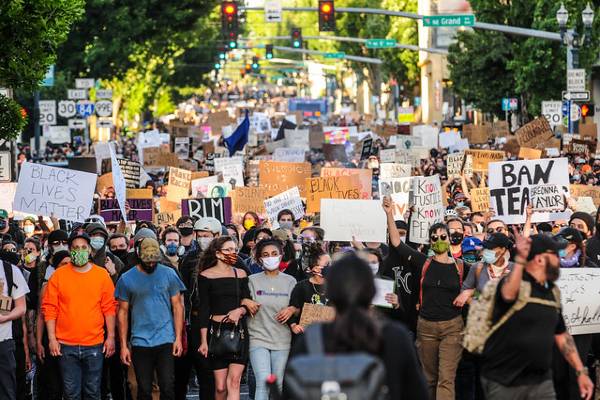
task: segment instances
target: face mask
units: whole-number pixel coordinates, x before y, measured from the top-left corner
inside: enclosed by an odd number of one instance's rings
[[[253,226],[254,228],[255,224],[254,220],[245,220],[243,224],[245,230],[250,230]]]
[[[289,221],[283,221],[279,223],[280,227],[280,228],[290,230],[293,228],[293,222]]]
[[[463,256],[462,257],[465,262],[469,264],[474,264],[478,262],[478,259],[477,254],[471,253],[466,253],[468,254],[463,254]]]
[[[26,234],[30,234],[34,232],[34,226],[32,225],[25,225],[23,229]]]
[[[560,263],[561,267],[571,268],[574,267],[578,266],[579,262],[579,258],[581,254],[581,250],[578,249],[571,257],[566,257],[566,254],[564,256],[559,255],[560,259]],[[567,249],[562,249],[565,254]]]
[[[237,260],[237,254],[235,253],[231,253],[229,254],[223,254],[223,258],[224,257],[222,261],[226,264],[232,266],[236,264]]]
[[[72,250],[71,253],[71,259],[73,264],[80,267],[86,265],[89,259],[89,251],[85,249],[81,250]]]
[[[20,262],[20,257],[18,253],[4,250],[0,250],[0,260],[4,260],[12,264],[16,265]]]
[[[0,219],[0,230],[1,230],[5,229],[7,225],[7,221],[4,219]]]
[[[168,256],[175,256],[177,253],[179,246],[177,243],[170,243],[166,245],[166,251],[165,251]]]
[[[580,178],[580,176],[578,175],[573,175],[573,180],[579,180]]]
[[[193,234],[193,228],[189,227],[184,227],[179,229],[182,236],[186,237]]]
[[[401,236],[400,238],[401,242],[405,243],[406,241],[406,236]]]
[[[126,257],[127,259],[128,251],[125,249],[120,249],[112,251],[112,253],[125,263]]]
[[[197,240],[202,251],[205,251],[209,246],[213,239],[214,238],[202,237]]]
[[[495,251],[490,249],[484,249],[482,253],[482,258],[483,262],[484,262],[491,265],[491,264],[495,264],[499,257],[497,257]]]
[[[558,251],[558,256],[561,258],[565,258],[567,254],[566,249],[561,249],[559,250]]]
[[[461,207],[464,206],[464,202],[462,201],[457,202],[455,203],[457,207]]]
[[[264,268],[269,271],[273,271],[278,269],[279,267],[281,258],[277,256],[278,257],[265,257],[261,259],[261,263]]]
[[[369,263],[369,265],[374,276],[375,275],[378,273],[379,269],[379,263],[375,263]]]
[[[449,243],[445,241],[438,240],[438,241],[432,244],[431,248],[435,254],[440,254],[447,253],[449,250]]]
[[[63,244],[55,246],[52,247],[53,251],[53,253],[56,253],[60,251],[64,251],[68,250],[68,247],[65,245],[61,245]]]
[[[95,250],[99,250],[104,246],[105,240],[103,237],[92,237],[90,240],[90,244],[93,249]]]
[[[450,241],[452,245],[458,245],[462,243],[464,236],[464,234],[463,233],[455,232],[450,235]]]
[[[29,264],[30,263],[34,262],[37,258],[38,257],[31,253],[30,253],[26,255],[24,259],[25,263]]]

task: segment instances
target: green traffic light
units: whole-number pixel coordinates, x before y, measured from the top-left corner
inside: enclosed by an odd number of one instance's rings
[[[224,53],[220,53],[219,56],[220,59],[223,60],[225,59],[225,55]]]
[[[231,41],[229,44],[229,48],[236,48],[237,45],[235,41]]]
[[[215,69],[220,69],[221,67],[220,63],[215,63]]]
[[[296,39],[293,43],[293,47],[298,48],[300,47],[300,42],[297,40]]]
[[[267,54],[266,58],[268,59],[272,59],[273,55],[271,54]]]

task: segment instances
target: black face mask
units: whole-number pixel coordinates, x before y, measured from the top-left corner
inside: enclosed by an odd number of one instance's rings
[[[19,261],[20,261],[20,257],[18,253],[4,250],[0,250],[0,260],[6,261],[14,265],[18,265]]]
[[[455,232],[450,235],[450,243],[453,245],[457,245],[461,244],[464,238],[464,234],[459,232]]]
[[[181,234],[181,235],[185,237],[193,234],[193,228],[188,227],[184,227],[179,229]]]
[[[0,219],[0,230],[4,230],[5,229],[7,225],[7,221],[4,219]]]
[[[125,265],[128,254],[128,250],[123,249],[119,249],[117,250],[111,251],[113,255],[114,254],[117,258],[118,257]]]
[[[140,265],[143,270],[147,273],[149,274],[153,273],[156,269],[157,265],[157,263],[149,264],[147,264],[143,262],[140,260]]]

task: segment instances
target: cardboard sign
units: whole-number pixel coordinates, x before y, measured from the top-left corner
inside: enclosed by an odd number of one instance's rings
[[[508,224],[517,224],[524,223],[526,218],[526,208],[532,199],[532,189],[536,186],[546,184],[555,184],[562,193],[568,195],[569,191],[568,158],[554,158],[549,159],[513,161],[490,163],[489,170],[490,206],[495,212],[497,217]],[[559,213],[535,212],[532,216],[532,222],[543,222],[569,218]]]
[[[483,172],[487,172],[489,163],[504,160],[505,156],[505,151],[479,150],[466,150],[464,154],[471,155],[473,162],[473,171]]]
[[[164,197],[160,197],[158,200],[158,209],[162,212],[170,212],[180,210],[181,206],[181,203],[177,203],[169,201]]]
[[[192,199],[185,199],[181,200],[181,212],[182,216],[189,216],[193,218],[209,217],[213,217],[219,220],[223,224],[227,224],[231,222],[232,211],[231,202],[231,198],[226,197],[224,198],[214,198]]]
[[[175,211],[156,213],[154,222],[158,225],[160,226],[164,226],[175,225],[177,221],[181,216],[181,210],[175,210]]]
[[[207,177],[195,179],[194,178],[191,182],[192,193],[191,191],[192,196],[198,198],[209,197],[207,193],[208,193],[208,185],[220,182],[219,181],[219,176],[215,175]]]
[[[151,188],[141,188],[139,189],[136,188],[132,189],[127,189],[126,192],[126,198],[129,199],[153,199],[153,192]]]
[[[452,179],[461,176],[464,172],[464,176],[471,177],[473,173],[473,163],[471,154],[465,156],[464,152],[448,154],[447,159],[447,173],[448,179]]]
[[[321,199],[321,226],[325,231],[325,241],[352,241],[354,237],[355,240],[365,242],[377,242],[384,243],[386,240],[386,216],[379,200],[352,200],[330,199]]]
[[[496,122],[495,122],[492,127],[492,136],[493,138],[502,137],[508,137],[510,133],[509,128],[508,121],[500,120]]]
[[[597,287],[600,287],[600,271],[596,268],[561,268],[560,277],[556,283],[560,290],[561,294],[562,312],[564,321],[569,333],[573,335],[599,333],[600,329],[599,319],[600,317],[600,292]]]
[[[309,142],[310,148],[315,149],[321,149],[324,142],[324,134],[322,125],[312,125],[309,129]]]
[[[127,202],[129,209],[127,216],[127,221],[134,221],[138,220],[143,221],[153,221],[153,214],[154,208],[152,199],[128,199]],[[104,218],[105,222],[118,222],[122,219],[122,215],[119,204],[117,199],[99,199],[99,214]]]
[[[411,176],[412,166],[408,164],[392,163],[381,163],[380,166],[380,179],[396,178],[407,177]]]
[[[523,147],[535,148],[539,144],[543,143],[554,136],[551,126],[544,117],[540,117],[526,124],[515,132],[519,145]]]
[[[491,135],[492,127],[489,125],[482,125],[465,124],[463,127],[463,138],[467,138],[470,144],[487,144],[489,139]]]
[[[596,146],[593,142],[586,140],[576,139],[572,139],[570,146],[570,152],[576,154],[580,154],[588,156],[596,152]]]
[[[13,210],[37,215],[48,216],[52,215],[57,218],[78,222],[82,222],[89,216],[92,207],[97,175],[90,173],[32,163],[23,162],[21,169],[14,199]]]
[[[360,198],[364,200],[372,198],[372,170],[368,169],[340,168],[331,168],[327,167],[321,169],[321,177],[348,176],[358,176],[359,181],[360,185]]]
[[[171,167],[179,167],[179,159],[177,154],[167,151],[161,147],[147,147],[143,149],[144,167],[152,168]]]
[[[577,184],[570,184],[570,192],[572,196],[579,197],[591,197],[596,207],[600,206],[600,187],[596,186]]]
[[[190,149],[191,137],[175,137],[174,146],[174,152],[178,157],[178,158],[182,160],[186,159],[190,157]]]
[[[127,159],[117,159],[118,162],[124,177],[127,188],[138,188],[140,179],[140,165],[138,162]]]
[[[320,211],[321,198],[340,199],[360,199],[360,187],[359,176],[354,176],[343,176],[319,178],[308,178],[306,181],[306,187],[307,213],[315,213]]]
[[[249,211],[253,211],[259,215],[265,215],[264,200],[267,196],[266,191],[260,187],[239,187],[229,193],[232,199],[233,209],[233,214],[243,214]]]
[[[240,187],[244,186],[244,176],[243,157],[238,156],[236,157],[229,157],[217,158],[214,160],[215,172],[220,172],[223,176],[223,182],[229,184],[233,187]]]
[[[412,190],[412,178],[408,177],[403,177],[401,178],[394,178],[386,179],[380,178],[379,183],[379,190],[380,198],[386,196],[390,196],[394,203],[394,218],[396,221],[401,220],[405,220],[405,213],[408,211],[409,205],[410,194]]]
[[[490,207],[490,192],[489,188],[486,187],[482,188],[470,188],[471,204],[471,210],[474,212],[488,212]]]
[[[345,149],[345,145],[340,144],[323,143],[323,149],[324,159],[327,161],[333,161],[346,162],[348,161],[347,156]]]
[[[581,124],[580,122],[579,127],[579,132],[581,139],[597,140],[598,136],[597,132],[597,124],[595,123],[591,123]]]
[[[553,184],[542,184],[540,185],[532,186],[530,192],[532,209],[535,211],[564,211],[566,207],[565,195],[563,191],[559,189],[557,185]]]
[[[525,147],[521,147],[519,151],[519,153],[518,158],[526,160],[531,160],[540,159],[542,154],[542,150],[537,149],[533,149]]]
[[[299,187],[301,197],[305,197],[305,179],[311,177],[311,164],[307,162],[301,163],[293,163],[270,161],[260,161],[259,166],[259,182],[261,187],[263,187],[270,196],[278,194],[295,186]]]
[[[300,193],[297,186],[268,199],[264,200],[264,206],[272,227],[273,229],[277,229],[279,225],[277,221],[277,214],[282,210],[287,209],[291,210],[294,215],[294,219],[297,220],[304,216],[304,207],[300,198]]]
[[[169,177],[167,189],[167,195],[166,197],[168,201],[179,202],[183,199],[188,197],[189,195],[191,180],[191,171],[170,167],[169,172]]]
[[[429,243],[429,229],[432,224],[439,222],[443,222],[445,214],[445,209],[443,205],[440,179],[438,175],[422,177],[413,177],[413,194],[414,210],[411,216],[409,237],[411,242],[425,244]]]
[[[299,324],[304,328],[305,328],[314,323],[330,322],[335,319],[335,308],[319,304],[304,303],[301,314]]]
[[[298,148],[277,148],[273,153],[273,160],[281,162],[302,162],[306,161],[305,153],[306,153],[304,149]]]

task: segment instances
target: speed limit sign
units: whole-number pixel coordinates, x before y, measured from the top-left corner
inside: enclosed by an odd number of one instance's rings
[[[75,116],[76,114],[76,105],[74,101],[70,100],[63,100],[58,103],[58,115],[65,118],[69,118]]]
[[[112,116],[112,101],[106,100],[100,100],[102,101],[97,101],[95,105],[96,107],[96,114],[101,117],[105,117]]]
[[[542,114],[551,126],[559,126],[562,122],[562,101],[542,101]]]
[[[39,120],[39,125],[56,125],[57,121],[56,112],[56,100],[44,100],[39,102],[39,113],[40,111]]]

